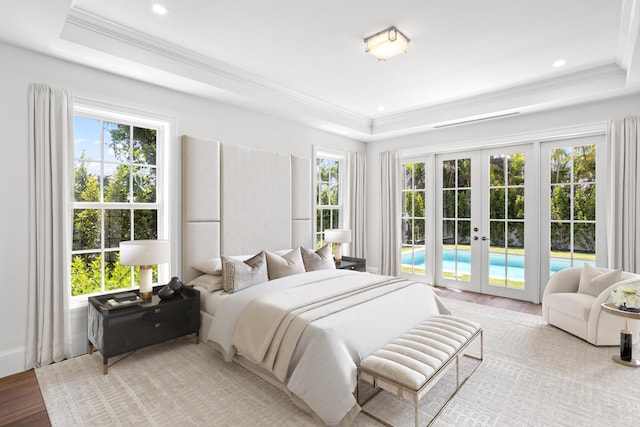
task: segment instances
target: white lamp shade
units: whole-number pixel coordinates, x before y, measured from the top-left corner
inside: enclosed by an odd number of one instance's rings
[[[170,242],[167,240],[134,240],[128,241],[120,242],[120,264],[131,266],[148,266],[170,262]]]
[[[409,40],[406,36],[394,27],[391,27],[365,39],[366,51],[370,52],[380,60],[385,60],[400,53],[408,51]]]
[[[338,243],[347,243],[351,242],[351,230],[347,229],[325,229],[325,241],[329,242]]]

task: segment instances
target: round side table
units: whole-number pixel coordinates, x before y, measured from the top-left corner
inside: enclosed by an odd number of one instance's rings
[[[621,310],[616,307],[613,303],[609,302],[601,304],[603,311],[607,312],[613,315],[623,317],[626,319],[640,319],[640,313]],[[640,367],[640,360],[636,359],[632,357],[630,361],[626,361],[621,359],[620,355],[613,355],[612,359],[616,362],[623,365],[633,367]],[[628,331],[627,320],[625,323],[625,330]],[[622,342],[621,345],[622,348]]]

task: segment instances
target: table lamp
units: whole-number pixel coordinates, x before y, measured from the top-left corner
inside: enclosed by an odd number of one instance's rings
[[[152,269],[153,265],[161,264],[170,262],[170,242],[167,240],[134,240],[120,242],[120,264],[130,266],[140,266],[140,282],[139,289],[141,298],[146,299],[150,299],[153,293],[152,284]]]
[[[351,242],[351,230],[347,229],[326,229],[324,232],[324,239],[326,242],[330,242],[334,244],[335,254],[335,259],[338,264],[341,262],[341,246],[343,243],[347,243]]]

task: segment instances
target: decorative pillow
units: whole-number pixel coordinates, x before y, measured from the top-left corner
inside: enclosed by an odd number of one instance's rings
[[[213,291],[223,289],[223,277],[221,273],[216,275],[210,274],[204,274],[195,278],[186,285],[190,286],[197,286],[205,289],[209,291]]]
[[[223,286],[224,290],[228,293],[232,293],[268,281],[267,265],[264,251],[242,262],[231,257],[222,256]]]
[[[193,268],[197,269],[203,273],[213,275],[222,275],[222,263],[221,258],[211,258],[213,259],[206,260],[193,265]]]
[[[304,265],[306,271],[311,271],[329,269],[336,269],[335,262],[329,245],[326,245],[316,251],[302,247],[300,248]]]
[[[578,293],[588,294],[596,297],[614,283],[620,281],[621,275],[621,269],[607,271],[603,272],[594,267],[586,263],[583,266],[579,283]]]
[[[305,272],[305,266],[304,266],[300,248],[296,248],[283,255],[267,251],[265,252],[267,264],[269,280],[271,280],[291,275],[303,273]]]

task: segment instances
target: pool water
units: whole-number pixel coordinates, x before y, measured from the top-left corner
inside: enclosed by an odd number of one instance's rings
[[[506,272],[506,277],[515,280],[524,281],[524,255],[509,254],[506,258],[504,254],[494,253],[490,253],[490,277],[504,278]],[[452,272],[456,272],[459,274],[471,274],[470,262],[471,254],[468,250],[457,250],[457,270],[456,267],[456,251],[453,249],[443,249],[442,266],[443,271]],[[552,258],[550,261],[550,270],[551,274],[566,268],[571,267],[571,260],[562,258]],[[414,251],[414,257],[413,266],[419,268],[424,268],[425,260],[425,253],[424,249],[419,249]],[[411,252],[407,252],[402,255],[402,264],[411,266]],[[573,260],[573,267],[581,267],[586,261],[578,260]]]

